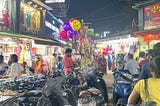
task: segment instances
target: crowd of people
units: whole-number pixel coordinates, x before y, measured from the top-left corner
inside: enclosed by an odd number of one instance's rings
[[[158,95],[159,93],[160,95],[160,43],[156,43],[158,44],[155,44],[153,49],[148,50],[148,54],[142,53],[139,54],[141,55],[138,63],[140,71],[139,80],[136,84],[128,100],[128,106],[135,104],[138,99],[140,98],[142,102],[154,102],[156,105],[153,106],[160,106],[160,99]],[[147,86],[148,94],[149,94],[148,99],[146,98],[145,87],[146,85],[145,80],[142,79],[147,79],[147,83],[148,87]]]
[[[113,62],[110,62],[108,57],[102,54],[94,54],[91,58],[91,62],[93,66],[97,67],[100,72],[101,70],[103,74],[107,73],[107,69],[108,70],[116,71],[117,69],[128,70],[133,75],[137,74],[139,75],[138,80],[139,80],[136,84],[128,100],[128,104],[133,104],[140,97],[143,102],[145,101],[144,86],[144,80],[142,79],[148,79],[148,85],[149,97],[150,101],[156,102],[159,106],[160,104],[160,98],[156,95],[160,93],[160,47],[160,43],[154,44],[154,48],[149,50],[145,52],[141,52],[139,53],[139,57],[135,59],[133,54],[129,53],[128,54],[124,54],[122,53],[117,55],[112,61]],[[54,53],[51,59],[49,72],[51,72],[54,70],[58,69],[63,70],[65,74],[71,74],[74,70],[78,62],[79,68],[81,63],[79,59],[75,60],[72,57],[72,49],[68,48],[67,47],[64,53],[66,53],[62,56],[58,56]],[[25,73],[25,69],[26,63],[22,64],[18,63],[18,56],[15,54],[11,54],[10,57],[8,64],[4,62],[4,58],[3,55],[0,55],[0,78],[9,78],[7,77],[14,79],[18,76],[20,76]],[[40,63],[40,58],[38,62],[37,60],[37,65],[39,61]],[[85,70],[80,70],[83,71]]]
[[[134,106],[135,103],[140,99],[142,103],[145,102],[153,102],[157,104],[156,106],[160,106],[160,99],[158,95],[159,93],[160,95],[160,43],[158,43],[154,45],[153,49],[150,49],[144,52],[140,52],[138,57],[135,58],[134,54],[130,53],[126,54],[121,53],[112,58],[112,62],[110,58],[112,56],[107,56],[99,54],[100,55],[95,56],[98,64],[99,70],[103,70],[103,71],[107,72],[107,70],[112,70],[113,72],[117,70],[117,69],[124,70],[128,70],[133,76],[136,75],[138,76],[138,81],[137,81],[133,90],[128,99],[128,106]],[[149,100],[146,99],[145,90],[145,83],[144,79],[148,79],[147,81],[149,97]]]

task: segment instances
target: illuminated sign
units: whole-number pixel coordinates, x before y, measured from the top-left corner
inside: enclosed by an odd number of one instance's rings
[[[94,35],[94,29],[88,29],[88,35]]]
[[[160,35],[158,33],[158,35],[146,34],[148,35],[144,35],[144,41],[147,42],[154,40],[160,40]]]
[[[45,24],[46,26],[54,31],[59,32],[59,29],[50,23],[51,22],[45,21]]]
[[[45,0],[45,3],[64,3],[66,1],[64,0]]]
[[[59,36],[58,35],[60,31],[60,28],[61,24],[57,18],[52,14],[50,12],[46,12],[46,13],[45,17],[46,15],[45,22],[46,29],[45,27],[46,35],[51,39],[57,40]]]

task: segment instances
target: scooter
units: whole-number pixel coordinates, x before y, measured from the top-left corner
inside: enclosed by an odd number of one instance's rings
[[[115,106],[125,106],[127,105],[127,101],[129,96],[133,89],[134,85],[134,81],[135,81],[137,80],[133,80],[139,75],[134,75],[134,76],[128,71],[130,70],[117,69],[114,73],[114,82],[113,87],[114,85],[113,90],[113,102]]]
[[[102,75],[98,73],[100,72],[96,69],[88,71],[88,73],[86,73],[86,81],[87,83],[86,87],[87,85],[86,89],[85,89],[80,92],[78,102],[78,106],[89,106],[87,105],[96,106],[100,106],[107,105],[108,103],[108,93],[106,84],[104,80],[101,76]]]
[[[73,73],[68,75],[63,75],[57,76],[52,79],[49,79],[45,85],[42,90],[42,95],[39,100],[37,104],[37,106],[64,106],[66,105],[77,106],[77,103],[79,92],[81,88],[80,86],[84,83],[84,80],[82,75],[79,71],[79,68],[75,68]]]

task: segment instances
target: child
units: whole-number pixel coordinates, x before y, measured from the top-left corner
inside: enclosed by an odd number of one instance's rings
[[[58,61],[56,63],[56,69],[60,70],[59,69],[61,70],[63,67],[62,61],[62,57],[58,56]]]

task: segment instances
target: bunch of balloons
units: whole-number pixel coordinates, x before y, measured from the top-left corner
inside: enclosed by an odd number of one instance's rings
[[[64,22],[62,26],[64,30],[59,33],[59,38],[62,40],[67,40],[69,38],[74,39],[72,38],[76,38],[77,34],[77,32],[81,27],[81,22],[75,18],[72,18],[72,20],[71,18],[69,22]]]

